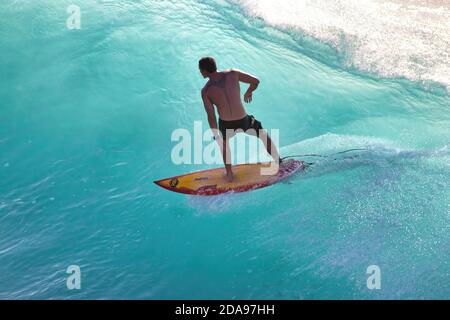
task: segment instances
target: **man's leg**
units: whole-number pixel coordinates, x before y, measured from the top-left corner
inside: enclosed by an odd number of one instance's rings
[[[227,137],[226,136],[223,140],[223,149],[222,151],[224,164],[226,169],[227,178],[230,183],[233,179],[232,167],[231,162],[231,154],[229,146],[229,138]]]
[[[281,159],[279,155],[278,150],[276,146],[271,139],[269,135],[265,129],[261,129],[260,131],[259,129],[259,138],[263,143],[264,144],[267,151],[272,157],[275,162],[281,163]]]

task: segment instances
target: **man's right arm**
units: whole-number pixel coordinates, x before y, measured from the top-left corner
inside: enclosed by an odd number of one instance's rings
[[[218,133],[218,130],[216,117],[214,107],[205,90],[202,90],[202,98],[204,105],[206,113],[207,113],[208,121],[210,127],[213,132],[214,137],[216,137]]]

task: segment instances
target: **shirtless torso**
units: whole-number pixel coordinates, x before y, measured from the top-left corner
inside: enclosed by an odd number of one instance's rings
[[[240,72],[232,69],[229,70],[218,72],[211,76],[209,80],[202,90],[202,94],[208,98],[212,104],[216,106],[220,119],[228,121],[238,120],[244,118],[247,114],[243,105],[240,94],[240,80],[239,78]]]

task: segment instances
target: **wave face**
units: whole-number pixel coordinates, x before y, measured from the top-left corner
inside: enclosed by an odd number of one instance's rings
[[[82,12],[81,30],[66,30],[66,2],[51,0],[29,1],[0,1],[0,244],[0,299],[411,299],[448,299],[450,295],[450,187],[449,94],[437,94],[409,81],[379,79],[356,72],[343,72],[332,48],[295,30],[292,35],[248,16],[238,4],[223,0],[77,0]],[[215,55],[220,69],[237,68],[256,74],[262,81],[246,111],[256,116],[268,130],[279,129],[281,155],[320,154],[332,157],[299,157],[315,164],[290,180],[252,192],[195,199],[163,190],[151,183],[155,180],[204,169],[209,165],[175,165],[170,158],[175,142],[170,139],[175,129],[193,130],[194,121],[202,121],[204,130],[208,125],[200,93],[205,83],[198,70],[198,57]],[[334,22],[325,16],[337,11],[336,7],[292,1],[292,22],[304,7],[312,24],[314,12],[323,14],[317,22]],[[382,291],[367,290],[366,269],[374,263],[382,269]],[[67,269],[71,265],[80,265],[82,290],[67,290]],[[288,2],[277,1],[279,7],[272,18],[287,22]],[[264,1],[246,2],[247,7],[262,12],[274,5]],[[388,47],[384,34],[372,27],[380,37],[380,46]],[[343,3],[341,12],[360,17]],[[335,154],[355,147],[364,151]],[[341,24],[350,23],[357,24],[341,17]]]
[[[450,1],[398,0],[319,0],[237,0],[250,15],[261,18],[268,24],[287,30],[299,30],[334,47],[343,58],[344,66],[390,78],[404,77],[411,80],[427,83],[436,82],[443,84],[450,90]]]

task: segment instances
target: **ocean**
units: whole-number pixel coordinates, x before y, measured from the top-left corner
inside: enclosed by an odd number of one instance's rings
[[[69,28],[72,1],[41,1],[7,0],[0,3],[0,281],[0,299],[449,299],[450,289],[450,1],[388,0],[277,0],[118,0],[114,1],[80,0],[76,4],[80,11],[78,28]],[[210,197],[193,197],[168,192],[153,184],[155,180],[213,167],[207,164],[176,164],[171,160],[173,131],[182,128],[192,131],[196,120],[208,125],[199,90],[206,84],[198,70],[198,58],[214,55],[220,69],[237,68],[254,74],[262,81],[246,111],[256,116],[266,128],[279,129],[282,156],[315,154],[329,157],[300,157],[315,164],[284,183],[251,192]],[[68,267],[76,265],[80,270],[80,289],[68,288]],[[381,275],[381,288],[368,288],[369,266],[377,266]]]

